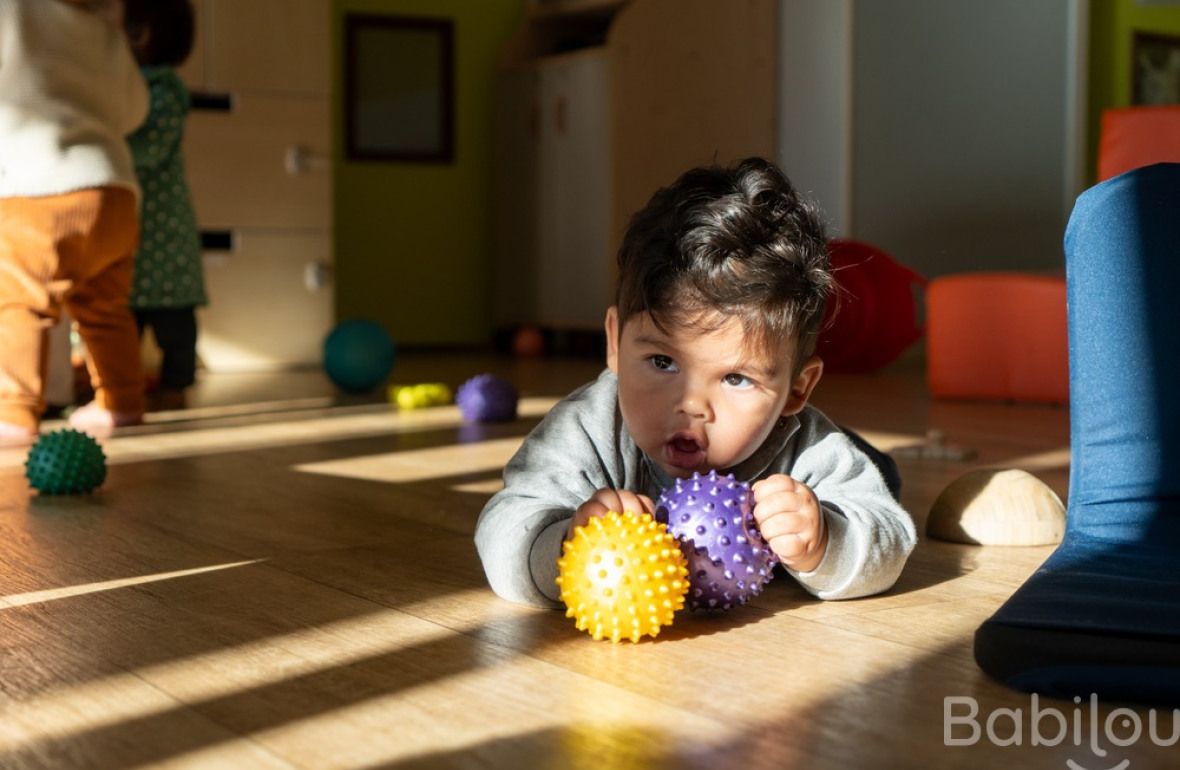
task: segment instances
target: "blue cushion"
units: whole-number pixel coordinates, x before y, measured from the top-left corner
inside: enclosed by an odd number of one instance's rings
[[[1130,171],[1087,190],[1076,202],[1065,236],[1069,330],[1071,422],[1071,474],[1065,538],[1044,565],[976,632],[975,656],[982,669],[1016,688],[1064,697],[1097,695],[1101,697],[1180,704],[1180,170],[1180,164],[1160,164]]]

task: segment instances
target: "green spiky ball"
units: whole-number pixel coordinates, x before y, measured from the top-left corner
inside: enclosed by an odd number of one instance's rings
[[[25,472],[31,486],[43,494],[78,494],[92,491],[103,483],[107,473],[105,453],[96,440],[87,434],[67,428],[42,435],[31,448],[25,466]]]

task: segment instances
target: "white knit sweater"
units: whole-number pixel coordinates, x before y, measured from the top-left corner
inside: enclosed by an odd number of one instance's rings
[[[59,194],[95,186],[116,185],[139,191],[126,137],[145,120],[148,104],[147,90],[122,31],[104,19],[60,0],[0,0],[0,197],[27,197]]]

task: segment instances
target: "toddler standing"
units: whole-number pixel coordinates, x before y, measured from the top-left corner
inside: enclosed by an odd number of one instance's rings
[[[162,354],[159,389],[148,398],[156,408],[182,408],[185,404],[185,390],[195,382],[197,328],[195,307],[206,304],[200,240],[184,166],[182,151],[184,122],[190,107],[189,95],[175,68],[187,59],[194,45],[194,11],[190,0],[125,0],[125,28],[151,94],[148,119],[130,138],[135,167],[142,190],[140,249],[136,255],[131,304],[140,332],[150,326]]]
[[[90,353],[89,369],[96,399],[70,415],[73,426],[101,435],[119,426],[141,422],[144,409],[142,372],[134,319],[128,306],[134,252],[138,235],[137,183],[125,137],[141,123],[147,111],[147,93],[120,26],[123,6],[116,0],[0,0],[0,443],[23,444],[35,439],[44,407],[43,389],[46,358],[46,336],[64,305],[74,319]]]

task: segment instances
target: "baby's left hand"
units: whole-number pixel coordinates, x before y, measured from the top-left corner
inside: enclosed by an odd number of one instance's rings
[[[764,538],[785,566],[798,572],[808,572],[815,569],[823,558],[827,544],[827,532],[820,504],[812,490],[806,485],[785,474],[775,474],[754,483],[752,488],[755,504],[752,512]]]

